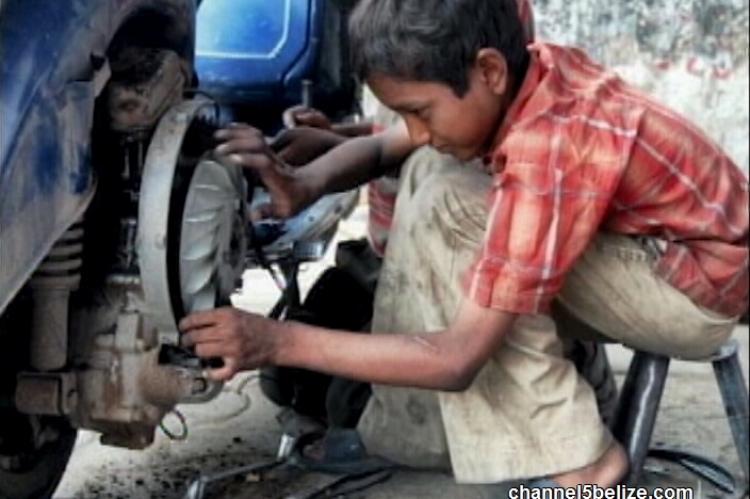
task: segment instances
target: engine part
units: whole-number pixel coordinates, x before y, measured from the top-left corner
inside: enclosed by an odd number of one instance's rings
[[[164,115],[167,109],[181,100],[189,76],[183,62],[175,52],[163,49],[148,49],[140,47],[128,47],[118,54],[110,63],[112,82],[107,88],[107,102],[111,119],[110,126],[113,131],[128,132],[153,129],[160,117]]]
[[[238,168],[228,168],[208,158],[198,164],[191,180],[185,204],[181,231],[180,252],[180,276],[183,310],[188,311],[212,310],[217,304],[217,298],[226,300],[237,287],[238,278],[243,271],[246,247],[244,205],[245,195],[244,180]]]
[[[96,430],[102,432],[102,443],[135,449],[151,445],[155,428],[166,414],[178,403],[197,395],[205,393],[207,385],[200,370],[161,363],[162,351],[139,312],[120,313],[116,329],[109,334],[97,334],[95,347],[87,357],[88,369],[79,373],[79,385],[78,404],[72,418],[78,426]]]
[[[161,121],[155,133],[146,158],[141,186],[137,245],[142,283],[150,321],[158,330],[161,343],[177,345],[180,337],[176,325],[184,314],[228,302],[229,294],[241,277],[245,245],[244,226],[246,190],[239,167],[226,166],[204,158],[205,149],[195,147],[205,137],[192,137],[191,132],[205,130],[205,122],[214,110],[213,103],[203,98],[182,103],[169,111]]]
[[[63,368],[67,362],[68,342],[68,318],[70,293],[77,289],[81,278],[80,271],[82,263],[81,256],[83,249],[83,229],[79,222],[68,230],[52,249],[47,257],[37,270],[30,282],[34,307],[31,324],[31,342],[30,351],[32,367],[40,371],[50,371]]]
[[[17,410],[22,413],[37,415],[71,415],[77,407],[77,391],[75,373],[37,373],[25,372],[18,375],[15,402]]]
[[[327,195],[294,217],[283,221],[264,221],[256,225],[255,233],[259,235],[258,228],[262,228],[264,232],[274,231],[276,236],[262,242],[265,255],[270,261],[275,262],[290,258],[300,262],[317,260],[322,257],[338,227],[339,221],[347,217],[357,205],[359,194],[358,190],[344,192]],[[253,207],[269,202],[269,196],[267,192],[258,190],[253,195]],[[251,265],[256,263],[251,259],[255,256],[250,253]]]

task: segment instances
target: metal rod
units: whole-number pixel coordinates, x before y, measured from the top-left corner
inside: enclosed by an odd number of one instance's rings
[[[637,351],[633,358],[620,396],[616,418],[613,428],[614,435],[624,446],[629,457],[630,463],[630,471],[625,482],[630,485],[637,484],[647,457],[660,402],[666,380],[670,361],[668,357]]]
[[[750,437],[749,423],[750,412],[748,400],[748,391],[743,375],[738,353],[737,341],[727,344],[725,348],[734,349],[712,363],[727,417],[744,476],[746,486],[750,480],[749,462],[750,460],[748,444]]]

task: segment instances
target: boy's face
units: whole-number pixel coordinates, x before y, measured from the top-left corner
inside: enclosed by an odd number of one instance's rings
[[[382,103],[400,114],[405,121],[413,143],[418,146],[429,145],[441,152],[465,161],[486,155],[507,108],[507,79],[503,58],[501,67],[484,67],[478,63],[470,72],[468,93],[459,98],[447,84],[435,82],[406,81],[381,74],[375,74],[368,78],[368,85]]]

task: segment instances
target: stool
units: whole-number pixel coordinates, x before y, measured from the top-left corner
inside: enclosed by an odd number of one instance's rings
[[[636,485],[640,477],[645,461],[649,454],[649,447],[659,406],[670,364],[670,357],[640,351],[636,351],[629,368],[620,396],[612,429],[614,435],[625,448],[629,456],[631,468],[626,480],[627,485]],[[750,478],[748,441],[750,437],[749,425],[748,392],[743,376],[739,356],[739,345],[735,339],[727,343],[714,356],[697,362],[711,362],[714,370],[729,424],[744,476],[746,488]],[[701,463],[710,463],[710,461],[694,456]],[[691,455],[681,452],[682,457]]]

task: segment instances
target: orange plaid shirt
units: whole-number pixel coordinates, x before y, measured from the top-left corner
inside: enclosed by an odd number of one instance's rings
[[[485,244],[465,283],[468,296],[482,306],[523,314],[543,313],[562,286],[566,274],[599,231],[652,237],[659,241],[660,253],[654,272],[700,305],[731,317],[741,314],[748,306],[748,181],[739,168],[702,132],[675,113],[654,102],[587,58],[580,50],[544,44],[531,45],[532,63],[521,89],[498,132],[491,159],[495,172]]]

